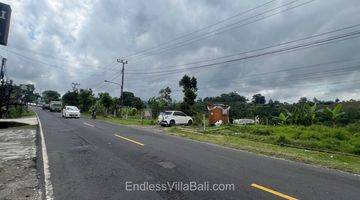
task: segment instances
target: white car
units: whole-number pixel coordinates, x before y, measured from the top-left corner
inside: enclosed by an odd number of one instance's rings
[[[180,111],[167,111],[160,113],[160,114],[158,118],[158,123],[163,126],[182,125],[190,125],[193,123],[193,119],[189,116],[188,116],[184,113]]]
[[[76,118],[80,118],[80,110],[75,106],[65,106],[62,111],[62,117],[68,118],[72,117]]]

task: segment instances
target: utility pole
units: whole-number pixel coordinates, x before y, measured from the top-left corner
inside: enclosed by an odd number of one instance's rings
[[[3,106],[7,107],[6,106],[5,101],[6,103],[6,94],[5,77],[5,70],[6,58],[2,58],[2,60],[0,72],[0,118],[2,118],[4,113],[3,112]]]
[[[80,84],[81,83],[73,82],[72,83],[72,90],[75,91],[77,90],[77,88]]]
[[[124,72],[125,64],[128,64],[128,61],[126,60],[121,59],[117,59],[117,62],[122,63],[122,68],[121,72],[122,76],[121,85],[120,102],[120,114],[122,118],[122,113],[123,99],[123,95],[124,79]]]

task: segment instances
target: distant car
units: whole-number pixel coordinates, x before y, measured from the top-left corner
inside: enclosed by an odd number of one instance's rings
[[[188,116],[184,113],[180,111],[167,111],[160,113],[160,114],[158,118],[158,122],[161,126],[165,126],[182,125],[190,125],[193,123],[193,119],[189,116]]]
[[[75,106],[65,106],[62,111],[62,117],[69,118],[80,118],[80,110]]]
[[[61,109],[62,105],[61,101],[51,101],[49,105],[49,110],[52,112],[61,112]]]
[[[42,109],[45,110],[47,109],[48,111],[50,109],[49,104],[44,103],[42,106]]]

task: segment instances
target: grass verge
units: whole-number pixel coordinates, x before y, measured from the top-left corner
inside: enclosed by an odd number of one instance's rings
[[[166,130],[175,135],[195,140],[217,144],[223,146],[244,150],[256,153],[289,160],[298,161],[309,164],[314,164],[334,169],[336,169],[353,173],[360,174],[360,157],[357,157],[348,155],[332,154],[328,153],[301,149],[289,147],[284,147],[277,145],[260,142],[256,141],[252,141],[248,139],[230,135],[210,134],[205,134],[191,130],[184,129],[176,127],[172,127]]]

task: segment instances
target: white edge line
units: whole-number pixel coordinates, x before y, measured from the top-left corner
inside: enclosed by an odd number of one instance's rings
[[[35,112],[36,114],[39,126],[40,134],[41,138],[42,156],[44,173],[45,191],[46,199],[49,200],[53,200],[53,187],[50,178],[50,174],[49,165],[48,156],[46,148],[45,140],[44,136],[40,119],[37,113]]]

